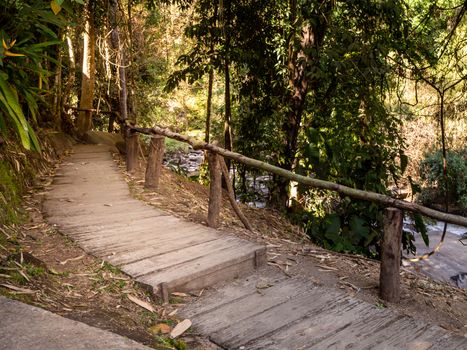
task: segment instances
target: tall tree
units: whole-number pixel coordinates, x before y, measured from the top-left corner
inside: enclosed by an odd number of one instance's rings
[[[205,134],[205,142],[209,143],[210,139],[211,120],[212,106],[213,87],[214,81],[214,62],[212,56],[214,55],[216,38],[215,37],[215,28],[217,23],[218,9],[218,4],[217,0],[215,0],[213,6],[214,6],[213,13],[209,30],[209,40],[210,38],[209,47],[209,51],[208,53],[210,57],[209,62],[210,66],[209,66],[208,89],[207,96],[206,111]]]
[[[232,132],[231,121],[232,117],[231,108],[231,89],[230,77],[231,33],[231,0],[221,0],[221,4],[222,24],[224,40],[224,53],[223,51],[224,59],[223,67],[224,73],[224,109],[225,107],[224,116],[224,147],[229,150],[232,150]],[[226,164],[230,169],[230,161]]]
[[[94,20],[94,1],[89,1],[86,7],[85,14],[85,25],[83,33],[82,71],[81,90],[79,108],[84,111],[79,111],[77,123],[78,133],[82,135],[92,128],[92,114],[94,94],[95,78],[95,48],[96,38]]]

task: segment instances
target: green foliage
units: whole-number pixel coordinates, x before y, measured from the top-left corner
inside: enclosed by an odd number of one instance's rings
[[[21,201],[21,197],[22,189],[17,177],[17,175],[13,167],[7,162],[0,158],[0,224],[17,223],[21,221],[21,216],[17,210],[18,207]]]
[[[459,150],[449,150],[447,153],[447,188],[444,180],[443,171],[443,167],[442,150],[427,153],[425,157],[420,164],[420,176],[425,182],[425,186],[422,190],[420,198],[425,205],[429,205],[442,202],[446,193],[449,201],[457,203],[462,209],[467,209],[467,147]]]
[[[326,248],[340,252],[354,252],[373,256],[377,254],[379,241],[381,237],[381,232],[379,223],[382,219],[381,208],[377,205],[359,201],[352,201],[346,197],[341,200],[332,213],[327,213],[323,216],[314,215],[310,212],[304,214],[305,229],[312,239],[319,243]]]
[[[187,347],[186,343],[182,340],[177,339],[173,339],[166,337],[162,336],[158,336],[154,338],[157,342],[154,346],[155,349],[165,350],[169,349],[178,350],[185,350],[188,348]]]
[[[67,6],[63,1],[55,1],[51,3],[47,1],[15,1],[7,0],[0,12],[0,21],[2,25],[0,32],[0,39],[2,43],[2,49],[0,49],[0,131],[6,134],[7,127],[11,127],[17,132],[24,148],[40,151],[39,143],[31,125],[38,122],[39,107],[38,103],[43,102],[44,89],[49,88],[48,82],[51,72],[43,68],[48,65],[57,63],[53,58],[55,54],[53,47],[61,43],[57,33],[67,22],[61,14],[57,15],[53,13],[52,5],[57,10],[59,6]]]
[[[258,0],[231,3],[231,27],[232,39],[227,53],[221,26],[214,20],[213,2],[199,1],[194,8],[194,19],[185,34],[194,42],[193,48],[179,58],[180,69],[170,77],[167,87],[172,89],[183,81],[198,82],[212,69],[221,69],[223,56],[228,53],[231,62],[234,109],[233,118],[235,150],[248,156],[281,165],[294,164],[295,172],[339,183],[354,188],[386,194],[388,186],[400,182],[409,162],[401,132],[401,115],[391,111],[404,109],[388,105],[388,97],[400,80],[418,72],[407,73],[407,65],[431,65],[439,61],[444,49],[447,36],[465,9],[454,1],[429,2],[417,0],[407,2],[400,0],[373,1],[369,0],[337,1],[311,0],[267,2]],[[377,255],[382,228],[382,208],[371,203],[324,195],[317,196],[322,204],[313,203],[305,193],[306,211],[302,219],[310,235],[328,248]],[[306,85],[306,99],[299,116],[292,113],[295,107],[292,87]],[[287,152],[290,140],[289,125],[298,129],[298,147]],[[307,30],[315,31],[313,40],[320,45],[310,45],[303,50],[303,33]],[[423,221],[419,218],[413,218],[423,240],[427,239]],[[406,233],[404,240],[406,249],[413,249],[413,234]],[[303,81],[293,82],[302,64],[306,73]],[[238,170],[242,179],[248,170],[240,166]],[[249,191],[242,186],[241,191]]]
[[[387,194],[387,184],[392,181],[397,182],[407,166],[407,157],[404,153],[404,144],[399,132],[400,121],[398,116],[388,112],[384,102],[384,95],[389,86],[391,67],[386,58],[390,51],[399,52],[401,43],[401,28],[405,27],[404,12],[400,3],[389,9],[387,2],[356,1],[340,5],[334,12],[333,24],[330,28],[320,62],[313,74],[319,79],[305,117],[305,132],[303,136],[298,172],[313,173],[316,177],[363,190]],[[310,235],[325,246],[338,251],[351,251],[372,255],[377,254],[382,230],[382,208],[372,203],[340,197],[332,209],[320,216],[310,210],[305,218],[306,226]]]

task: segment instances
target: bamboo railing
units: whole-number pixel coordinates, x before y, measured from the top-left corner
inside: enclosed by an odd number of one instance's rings
[[[208,151],[211,184],[210,189],[208,217],[207,221],[209,226],[217,228],[222,193],[221,186],[221,180],[223,157],[230,159],[251,167],[263,170],[310,187],[334,191],[352,198],[376,203],[386,207],[384,215],[384,227],[381,260],[380,285],[380,295],[384,300],[392,302],[400,302],[400,269],[403,211],[410,211],[444,222],[467,227],[467,218],[431,209],[420,205],[377,193],[352,188],[335,183],[297,174],[267,163],[222,148],[214,144],[203,142],[167,129],[156,126],[152,128],[145,128],[129,127],[130,133],[141,133],[154,136],[151,144],[146,177],[147,188],[157,188],[164,151],[162,137],[166,137],[190,144],[195,149],[202,149]],[[251,229],[251,225],[242,219],[242,215],[237,213],[247,229]],[[239,208],[233,208],[237,212]],[[152,144],[157,142],[158,146]]]

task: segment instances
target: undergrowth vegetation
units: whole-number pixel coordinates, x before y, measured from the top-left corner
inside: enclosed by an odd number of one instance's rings
[[[467,147],[462,149],[448,151],[447,156],[448,171],[447,172],[447,188],[443,174],[443,161],[441,149],[427,153],[425,157],[420,164],[420,173],[421,179],[426,183],[420,195],[420,199],[424,204],[428,206],[441,203],[446,194],[449,202],[457,204],[461,210],[467,210]]]

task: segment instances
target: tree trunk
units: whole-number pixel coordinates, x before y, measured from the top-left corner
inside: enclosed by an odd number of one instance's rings
[[[209,72],[208,90],[206,112],[205,138],[205,142],[209,143],[210,137],[211,114],[212,110],[212,98],[213,92],[214,74],[214,70],[212,67]],[[214,3],[214,7],[212,21],[210,29],[210,55],[214,55],[214,38],[215,36],[214,29],[216,26],[218,10],[218,5],[217,0]],[[210,59],[211,66],[213,64],[212,59]]]
[[[210,139],[210,131],[211,117],[212,101],[213,85],[214,75],[214,71],[211,69],[209,73],[208,89],[207,102],[206,118],[205,131],[205,137],[204,139],[206,143],[209,143]]]
[[[225,88],[224,100],[225,104],[224,127],[224,147],[228,150],[232,150],[232,142],[231,119],[231,105],[230,82],[230,46],[231,42],[230,23],[230,19],[231,5],[230,0],[224,0],[222,3],[223,27],[225,46],[224,68]],[[227,160],[227,166],[230,170],[230,160]]]
[[[128,116],[127,101],[127,86],[126,82],[125,61],[123,50],[121,46],[118,26],[117,21],[118,0],[111,0],[110,12],[109,16],[110,26],[112,31],[111,34],[111,45],[116,55],[118,64],[119,93],[119,101],[120,117],[122,121],[126,121]]]
[[[83,34],[83,49],[82,72],[81,94],[79,108],[92,110],[93,106],[94,89],[95,77],[95,44],[96,40],[95,35],[95,31],[93,19],[92,2],[89,2],[86,13],[85,30]],[[92,112],[90,111],[83,112],[78,113],[78,132],[80,136],[92,129]]]
[[[113,49],[116,54],[118,65],[119,89],[119,99],[120,121],[121,123],[125,123],[128,119],[128,98],[126,74],[125,68],[126,62],[125,56],[120,39],[117,21],[118,0],[111,0],[110,5],[110,12],[109,16],[110,26],[112,31],[111,36],[111,44]],[[136,136],[129,132],[124,132],[126,148],[126,168],[128,172],[134,171],[137,165],[137,160],[138,140]],[[135,126],[135,120],[132,120],[130,124]],[[121,129],[125,131],[125,127]]]
[[[289,87],[290,92],[289,101],[289,112],[283,125],[283,129],[285,140],[280,164],[285,170],[293,171],[296,157],[298,137],[301,128],[303,112],[305,107],[306,97],[311,84],[315,90],[320,82],[316,79],[310,79],[307,75],[307,71],[311,65],[318,66],[319,62],[319,52],[321,48],[328,25],[328,21],[333,7],[332,2],[321,0],[317,12],[314,13],[314,20],[310,24],[302,25],[296,0],[290,0],[289,4],[290,10],[290,16],[289,20],[291,24],[298,23],[300,33],[299,40],[299,44],[295,42],[296,36],[295,28],[290,35],[288,52]],[[277,200],[280,208],[288,205],[289,193],[289,181],[280,178],[278,185],[278,196]]]
[[[66,82],[64,86],[64,90],[62,94],[62,100],[61,104],[62,108],[61,113],[61,129],[68,133],[72,133],[73,129],[73,123],[71,117],[68,113],[63,113],[63,107],[71,103],[71,98],[74,85],[75,81],[76,69],[76,64],[73,43],[70,32],[71,32],[70,28],[66,28],[65,40],[67,45],[68,57],[68,75],[66,78]]]

